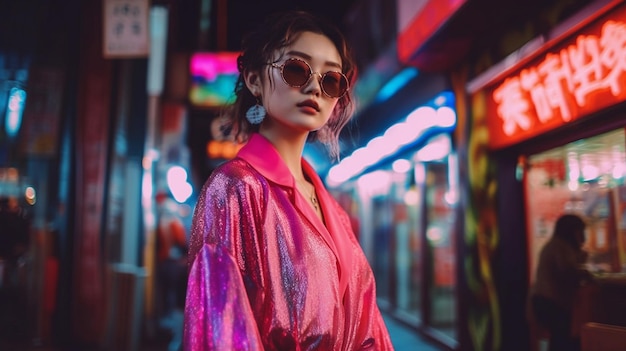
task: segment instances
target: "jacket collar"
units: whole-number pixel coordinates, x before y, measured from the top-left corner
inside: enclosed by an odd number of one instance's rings
[[[270,141],[258,133],[253,133],[247,143],[240,150],[237,156],[247,162],[268,180],[282,186],[292,188],[293,200],[296,207],[305,214],[307,218],[319,232],[335,254],[339,263],[341,294],[345,292],[347,287],[351,269],[351,251],[347,236],[341,235],[343,226],[339,217],[333,212],[332,195],[328,193],[321,179],[313,167],[302,157],[301,162],[304,174],[310,179],[314,186],[325,218],[326,224],[321,221],[303,196],[295,196],[295,179],[275,148]]]
[[[257,133],[253,133],[250,137],[246,144],[240,149],[237,156],[248,162],[267,179],[277,184],[290,187],[294,187],[294,179],[286,165],[273,145],[263,136]]]
[[[250,137],[247,143],[240,150],[237,156],[247,162],[269,181],[286,188],[290,188],[291,200],[297,209],[298,208],[318,231],[323,234],[329,245],[336,251],[333,241],[330,236],[330,231],[334,229],[324,224],[318,217],[306,198],[297,191],[295,179],[278,152],[270,141],[258,133],[254,133]],[[327,225],[332,214],[328,212],[329,200],[330,195],[327,193],[321,180],[311,165],[303,158],[301,158],[301,164],[303,169],[304,175],[310,179],[313,184],[325,218],[326,218]]]

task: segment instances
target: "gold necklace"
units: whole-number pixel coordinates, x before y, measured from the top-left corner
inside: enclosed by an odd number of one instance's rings
[[[318,199],[317,199],[315,190],[315,186],[313,184],[313,190],[309,192],[309,199],[316,212],[320,212],[319,203]],[[305,191],[307,190],[305,186],[304,185],[305,183],[308,187],[309,183],[305,180],[303,181],[298,180],[298,181]]]
[[[319,212],[319,203],[317,198],[315,194],[315,190],[313,190],[310,194],[310,200],[312,204],[315,209],[315,210]]]

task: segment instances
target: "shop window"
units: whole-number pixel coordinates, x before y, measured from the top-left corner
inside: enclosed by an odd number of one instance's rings
[[[423,253],[421,236],[422,222],[420,210],[423,206],[422,188],[417,186],[410,167],[407,171],[396,171],[393,192],[390,196],[393,200],[394,204],[393,218],[394,228],[393,244],[394,248],[394,274],[395,278],[394,299],[397,314],[401,315],[406,320],[417,324],[420,318],[422,275],[422,267]]]
[[[556,219],[563,213],[574,213],[583,217],[587,224],[586,239],[584,249],[590,254],[587,263],[589,270],[597,272],[626,272],[626,188],[625,181],[626,171],[625,134],[623,128],[611,132],[578,141],[553,149],[529,157],[525,181],[527,222],[529,246],[531,282],[534,278],[540,250],[551,236]]]
[[[426,238],[428,261],[428,273],[427,277],[429,309],[429,325],[453,339],[456,338],[455,328],[456,320],[456,284],[455,227],[456,219],[455,210],[456,204],[455,197],[450,195],[458,191],[455,180],[457,175],[451,174],[450,162],[432,162],[426,164],[426,204],[427,208],[426,215]]]

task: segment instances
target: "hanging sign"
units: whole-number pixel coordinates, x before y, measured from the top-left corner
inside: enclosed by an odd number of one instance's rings
[[[551,130],[605,108],[626,100],[626,5],[614,10],[560,44],[550,49],[510,75],[487,89],[488,114],[490,133],[490,146],[495,149],[514,144]]]
[[[147,57],[149,53],[149,4],[149,0],[104,0],[103,7],[104,27],[103,53],[105,58],[136,58]]]

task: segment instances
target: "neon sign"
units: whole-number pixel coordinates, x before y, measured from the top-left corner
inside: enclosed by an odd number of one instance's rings
[[[215,53],[203,52],[192,54],[190,62],[191,86],[189,90],[189,99],[192,105],[199,107],[218,107],[232,102],[234,98],[234,91],[239,72],[238,73],[237,62],[238,52],[217,52]]]
[[[619,102],[626,100],[626,12],[623,8],[619,13],[614,12],[610,19],[600,22],[585,33],[577,35],[574,39],[547,53],[498,84],[491,91],[490,108],[490,145],[495,148],[506,146],[529,138]],[[616,20],[617,15],[621,15],[625,20]]]

